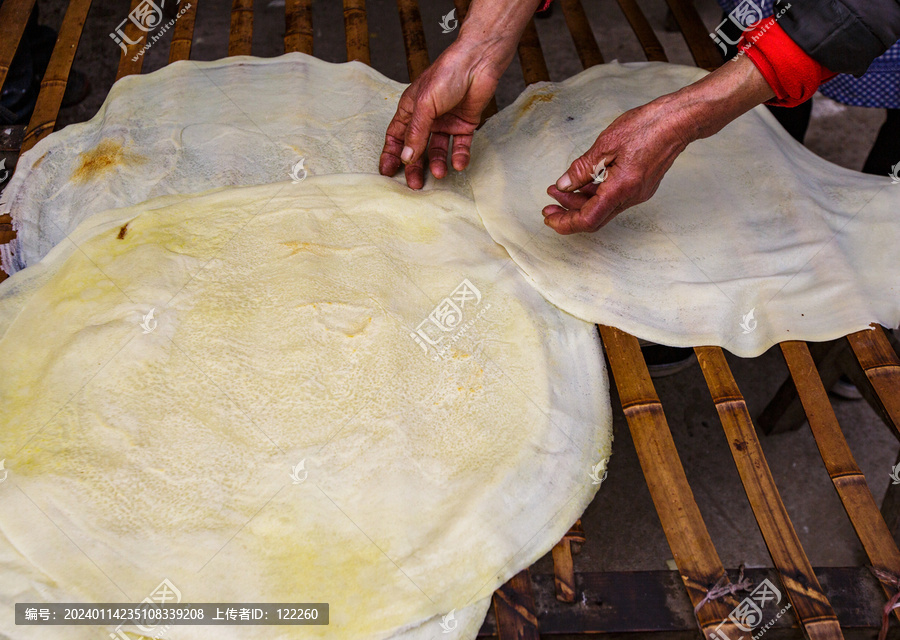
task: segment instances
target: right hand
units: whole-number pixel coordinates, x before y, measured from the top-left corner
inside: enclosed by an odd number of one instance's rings
[[[426,147],[430,171],[435,178],[443,178],[447,173],[447,157],[451,135],[453,139],[451,158],[453,168],[461,172],[469,163],[472,136],[480,121],[481,115],[494,93],[502,71],[491,67],[476,48],[463,46],[458,40],[452,45],[403,92],[395,114],[387,129],[384,145],[379,164],[381,175],[394,176],[401,164],[405,164],[405,177],[409,188],[421,189],[424,184],[424,168]]]

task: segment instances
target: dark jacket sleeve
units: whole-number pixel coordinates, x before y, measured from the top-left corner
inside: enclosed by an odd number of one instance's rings
[[[900,0],[782,0],[781,8],[789,3],[791,7],[779,18],[779,24],[792,40],[812,58],[834,72],[851,74],[857,76],[863,75],[873,60],[879,56],[900,39]],[[780,8],[775,5],[776,14]]]

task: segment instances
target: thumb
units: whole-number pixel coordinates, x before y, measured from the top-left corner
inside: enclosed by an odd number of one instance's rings
[[[593,148],[572,162],[569,168],[556,182],[556,186],[560,191],[567,192],[576,190],[592,182],[594,168],[600,161],[604,159],[602,154]],[[607,158],[605,164],[609,165],[613,159]]]

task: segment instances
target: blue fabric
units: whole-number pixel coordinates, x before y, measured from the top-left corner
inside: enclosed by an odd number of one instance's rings
[[[900,42],[897,42],[873,62],[865,74],[859,78],[845,74],[840,74],[820,87],[821,93],[835,100],[849,105],[871,107],[896,109],[900,108]],[[742,3],[750,3],[753,10],[759,9],[765,17],[773,15],[775,0],[716,0],[725,12],[730,12]],[[789,0],[782,0],[778,3],[780,8],[789,3]]]

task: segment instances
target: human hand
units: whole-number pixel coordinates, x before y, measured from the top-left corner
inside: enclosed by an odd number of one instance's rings
[[[687,131],[672,103],[664,97],[624,113],[602,132],[588,151],[573,162],[567,172],[546,192],[560,203],[546,206],[542,211],[546,224],[561,234],[597,231],[625,209],[648,200],[656,191],[664,175],[689,142]],[[602,161],[606,164],[607,176],[602,183],[593,183],[595,167]]]
[[[388,128],[378,170],[383,175],[393,176],[403,162],[408,186],[419,190],[424,184],[425,151],[427,146],[430,170],[437,179],[447,175],[447,155],[452,135],[451,165],[457,170],[465,170],[469,161],[472,135],[480,122],[481,115],[494,93],[500,78],[514,56],[519,39],[538,5],[538,0],[472,0],[456,41],[445,50],[431,66],[404,91],[395,114]]]
[[[480,121],[481,115],[494,93],[502,70],[498,73],[470,48],[454,43],[403,92],[396,112],[387,130],[379,165],[381,175],[393,176],[404,162],[407,185],[414,189],[421,189],[424,184],[425,151],[427,146],[429,167],[435,178],[443,178],[447,173],[447,153],[453,136],[451,159],[453,168],[459,171],[466,168],[469,161],[472,136]]]
[[[745,56],[719,68],[691,85],[624,113],[602,132],[589,150],[573,162],[565,174],[546,192],[560,203],[543,208],[545,223],[561,234],[598,230],[624,210],[649,199],[656,191],[663,177],[676,158],[690,142],[713,135],[742,114],[776,95],[752,61]],[[605,181],[593,184],[593,168],[602,160],[609,171]]]

